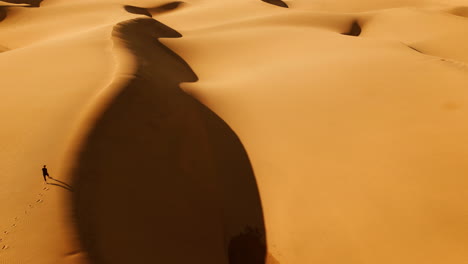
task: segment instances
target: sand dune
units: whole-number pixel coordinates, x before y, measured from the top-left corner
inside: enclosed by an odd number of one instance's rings
[[[352,0],[239,0],[194,0],[178,1],[156,0],[6,0],[0,1],[0,121],[0,263],[66,264],[137,263],[277,264],[282,263],[467,263],[467,179],[468,127],[467,122],[468,85],[468,2],[464,0]],[[46,163],[52,178],[44,185],[40,169]]]
[[[7,16],[9,8],[11,11],[11,8],[24,7],[29,7],[29,5],[23,4],[17,4],[1,1],[0,2],[0,22],[4,20]]]

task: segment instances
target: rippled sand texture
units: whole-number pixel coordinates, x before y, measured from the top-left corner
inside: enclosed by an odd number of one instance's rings
[[[468,121],[468,0],[412,0],[190,0],[177,2],[154,0],[4,0],[0,4],[0,263],[65,264],[191,263],[210,264],[293,264],[299,263],[348,264],[468,263]],[[52,177],[44,184],[40,168],[46,164]]]

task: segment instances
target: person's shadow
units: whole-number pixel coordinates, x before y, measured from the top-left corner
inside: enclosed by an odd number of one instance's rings
[[[68,190],[72,192],[73,192],[73,190],[72,186],[62,181],[61,181],[49,176],[48,178],[56,182],[57,183],[51,183],[47,182],[48,185],[52,185],[60,187]]]

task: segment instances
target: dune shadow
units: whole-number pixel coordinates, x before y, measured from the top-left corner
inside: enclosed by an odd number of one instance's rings
[[[9,6],[10,5],[4,5],[0,6],[0,22],[1,22],[6,19],[8,11],[8,8],[13,7],[27,7],[25,8],[34,7],[40,7],[40,3],[44,0],[1,0],[4,2],[14,4],[29,4],[29,6],[17,6],[13,5]],[[1,49],[0,52],[2,52]]]
[[[286,8],[288,8],[288,5],[284,2],[281,0],[260,0],[262,1],[266,3],[267,3],[281,7]]]
[[[468,18],[468,6],[460,6],[452,9],[452,10],[448,12],[453,15],[462,17],[467,18]]]
[[[181,1],[176,1],[172,2],[155,7],[149,8],[148,9],[152,14],[156,14],[168,12],[176,9],[180,7],[180,6],[185,3]]]
[[[7,7],[1,6],[0,7],[0,22],[2,21],[6,18],[7,14]]]
[[[3,52],[9,51],[9,48],[4,46],[0,44],[0,53]],[[1,23],[1,19],[0,21]]]
[[[90,258],[91,263],[110,263],[115,264],[144,263],[265,264],[266,240],[262,208],[256,181],[248,156],[239,139],[229,126],[213,112],[179,88],[180,82],[192,82],[199,79],[184,60],[161,43],[158,38],[171,38],[182,37],[179,33],[155,20],[147,18],[140,18],[120,23],[114,29],[113,37],[123,41],[139,62],[139,67],[134,77],[114,99],[96,122],[82,146],[73,174],[75,191],[73,201],[80,239]]]
[[[154,14],[158,14],[168,12],[174,10],[184,3],[180,1],[174,1],[176,2],[172,2],[154,7],[149,8],[137,7],[138,6],[125,5],[124,8],[126,11],[130,13],[144,15],[149,17],[153,17]]]
[[[353,21],[349,30],[349,31],[342,33],[343,35],[354,36],[356,37],[361,35],[362,29],[358,21]]]
[[[144,16],[152,17],[152,14],[145,8],[138,7],[129,5],[125,5],[124,8],[127,12],[135,14],[146,15]]]
[[[16,4],[29,4],[29,7],[40,7],[40,5],[43,0],[1,0],[4,2]]]

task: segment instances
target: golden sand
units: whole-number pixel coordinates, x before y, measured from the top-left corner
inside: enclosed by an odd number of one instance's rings
[[[187,0],[182,3],[158,0],[2,0],[0,4],[0,264],[187,263],[214,264],[439,264],[468,262],[468,122],[468,1],[464,0]],[[53,179],[44,185],[40,169],[46,164]]]

